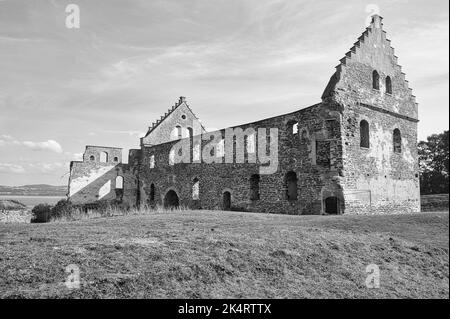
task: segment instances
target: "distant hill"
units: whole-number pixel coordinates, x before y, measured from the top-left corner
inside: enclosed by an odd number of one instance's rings
[[[4,195],[27,196],[65,196],[67,192],[67,186],[57,186],[42,184],[38,184],[34,185],[14,186],[0,186],[0,195],[4,196]]]

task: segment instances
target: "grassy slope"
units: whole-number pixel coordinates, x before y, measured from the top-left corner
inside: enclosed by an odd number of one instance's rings
[[[436,194],[434,195],[422,195],[421,198],[421,210],[422,212],[427,211],[448,211],[449,209],[449,194]]]
[[[325,298],[348,297],[352,298],[395,297],[449,298],[448,252],[449,248],[448,213],[434,213],[398,216],[292,216],[200,211],[108,218],[66,223],[0,225],[0,297],[92,297],[209,298],[214,297],[233,298]],[[68,264],[76,264],[81,268],[82,289],[69,291],[63,284],[66,277],[64,270]],[[365,285],[365,267],[373,262],[381,268],[381,289],[367,289]]]

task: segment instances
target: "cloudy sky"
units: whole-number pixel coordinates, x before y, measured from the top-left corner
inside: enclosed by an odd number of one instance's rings
[[[319,102],[321,94],[340,59],[364,30],[367,16],[379,8],[386,29],[419,103],[420,115],[419,138],[424,139],[427,135],[448,129],[449,97],[449,67],[448,63],[449,21],[447,0],[394,0],[378,1],[348,0],[344,1],[322,0],[22,0],[0,0],[0,185],[18,185],[35,183],[66,184],[69,161],[78,158],[87,144],[123,147],[126,151],[139,145],[139,135],[183,94],[207,128],[221,128],[293,111]],[[76,3],[80,9],[80,29],[66,28],[66,5]]]

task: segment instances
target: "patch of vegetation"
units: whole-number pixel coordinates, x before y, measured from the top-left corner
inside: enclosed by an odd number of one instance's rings
[[[32,211],[32,223],[63,222],[80,220],[98,218],[102,218],[118,216],[155,214],[170,211],[176,211],[180,212],[188,209],[182,206],[172,209],[166,209],[162,206],[157,205],[152,207],[132,208],[129,204],[118,201],[99,201],[87,204],[79,205],[73,205],[70,201],[63,199],[58,202],[54,207],[47,204],[40,204],[35,206]]]
[[[447,130],[440,134],[434,134],[427,137],[427,141],[423,141],[419,142],[418,147],[420,174],[420,186],[422,194],[449,194],[449,131]]]
[[[26,205],[16,200],[2,200],[4,199],[0,200],[0,210],[22,210],[26,209]]]
[[[39,204],[32,208],[32,216],[31,223],[45,223],[50,221],[51,219],[51,212],[52,208],[50,205],[46,204]]]
[[[449,194],[440,194],[436,195],[422,195],[421,198],[421,210],[424,212],[430,212],[449,211]]]
[[[0,298],[449,298],[449,213],[434,213],[388,216],[296,216],[214,211],[162,210],[132,215],[35,225],[19,224],[0,225],[0,233],[5,234],[0,245]],[[81,289],[68,289],[64,284],[67,278],[66,267],[73,264],[80,268]],[[381,273],[379,289],[368,289],[365,284],[367,276],[366,267],[371,264],[378,265]]]

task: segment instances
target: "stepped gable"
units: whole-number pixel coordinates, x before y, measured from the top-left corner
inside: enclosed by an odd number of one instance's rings
[[[340,63],[336,67],[336,72],[332,76],[322,96],[322,100],[328,98],[332,96],[334,91],[335,91],[336,85],[339,81],[344,70],[351,61],[359,54],[361,49],[365,44],[370,36],[371,36],[375,29],[382,29],[382,40],[385,41],[394,60],[395,66],[397,70],[401,75],[402,79],[405,83],[411,95],[413,101],[417,106],[416,97],[412,93],[412,88],[409,87],[409,82],[410,81],[406,80],[405,74],[402,70],[402,66],[398,64],[398,58],[395,54],[395,49],[392,47],[391,42],[386,36],[386,32],[383,28],[382,17],[378,15],[373,15],[371,23],[353,45],[345,55],[341,60],[340,58]]]
[[[151,126],[149,128],[145,136],[146,137],[150,134],[179,107],[184,104],[198,121],[200,121],[199,119],[192,110],[189,106],[186,101],[186,97],[182,96],[181,96],[177,102],[170,108],[168,110],[165,114],[160,117],[161,118],[155,121],[157,122],[153,122]],[[204,131],[205,129],[202,124],[201,126]]]

